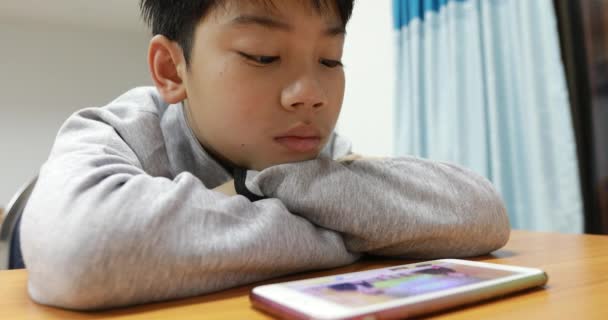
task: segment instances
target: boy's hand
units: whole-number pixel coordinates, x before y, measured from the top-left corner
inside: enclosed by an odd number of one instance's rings
[[[213,189],[215,191],[223,193],[229,196],[233,196],[237,194],[235,188],[234,180],[229,180],[229,181]]]
[[[353,153],[340,158],[336,159],[336,161],[342,163],[349,164],[356,160],[380,160],[384,158],[380,157],[366,157],[359,154],[357,154]]]

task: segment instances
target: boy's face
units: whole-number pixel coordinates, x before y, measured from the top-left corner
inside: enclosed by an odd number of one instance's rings
[[[345,81],[344,73],[340,63],[344,40],[344,35],[340,16],[330,8],[317,13],[308,0],[280,0],[270,6],[262,1],[229,1],[211,11],[198,25],[194,36],[189,70],[183,80],[186,88],[188,122],[202,145],[215,156],[234,165],[259,170],[276,164],[307,160],[316,158],[328,140],[335,126],[342,105]]]

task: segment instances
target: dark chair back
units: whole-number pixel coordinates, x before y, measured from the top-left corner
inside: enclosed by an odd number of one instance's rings
[[[0,270],[25,268],[20,247],[20,227],[21,217],[30,195],[36,183],[37,178],[34,178],[31,182],[18,191],[11,201],[9,203],[4,220],[0,228]]]

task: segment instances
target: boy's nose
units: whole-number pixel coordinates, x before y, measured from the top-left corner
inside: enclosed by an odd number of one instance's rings
[[[314,77],[302,77],[285,88],[284,89],[281,96],[281,103],[283,107],[289,111],[294,111],[301,108],[310,108],[314,110],[322,109],[328,103],[326,94],[323,88],[320,84],[318,80],[314,79]]]

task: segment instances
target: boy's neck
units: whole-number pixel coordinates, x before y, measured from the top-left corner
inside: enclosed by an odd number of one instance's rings
[[[196,126],[192,124],[190,110],[187,103],[187,100],[183,100],[183,107],[185,110],[186,119],[186,123],[190,129],[193,133],[199,144],[211,158],[217,162],[221,166],[231,175],[234,176],[234,170],[239,167],[234,164],[218,154],[211,148],[206,147],[202,144],[198,138],[199,134]]]

